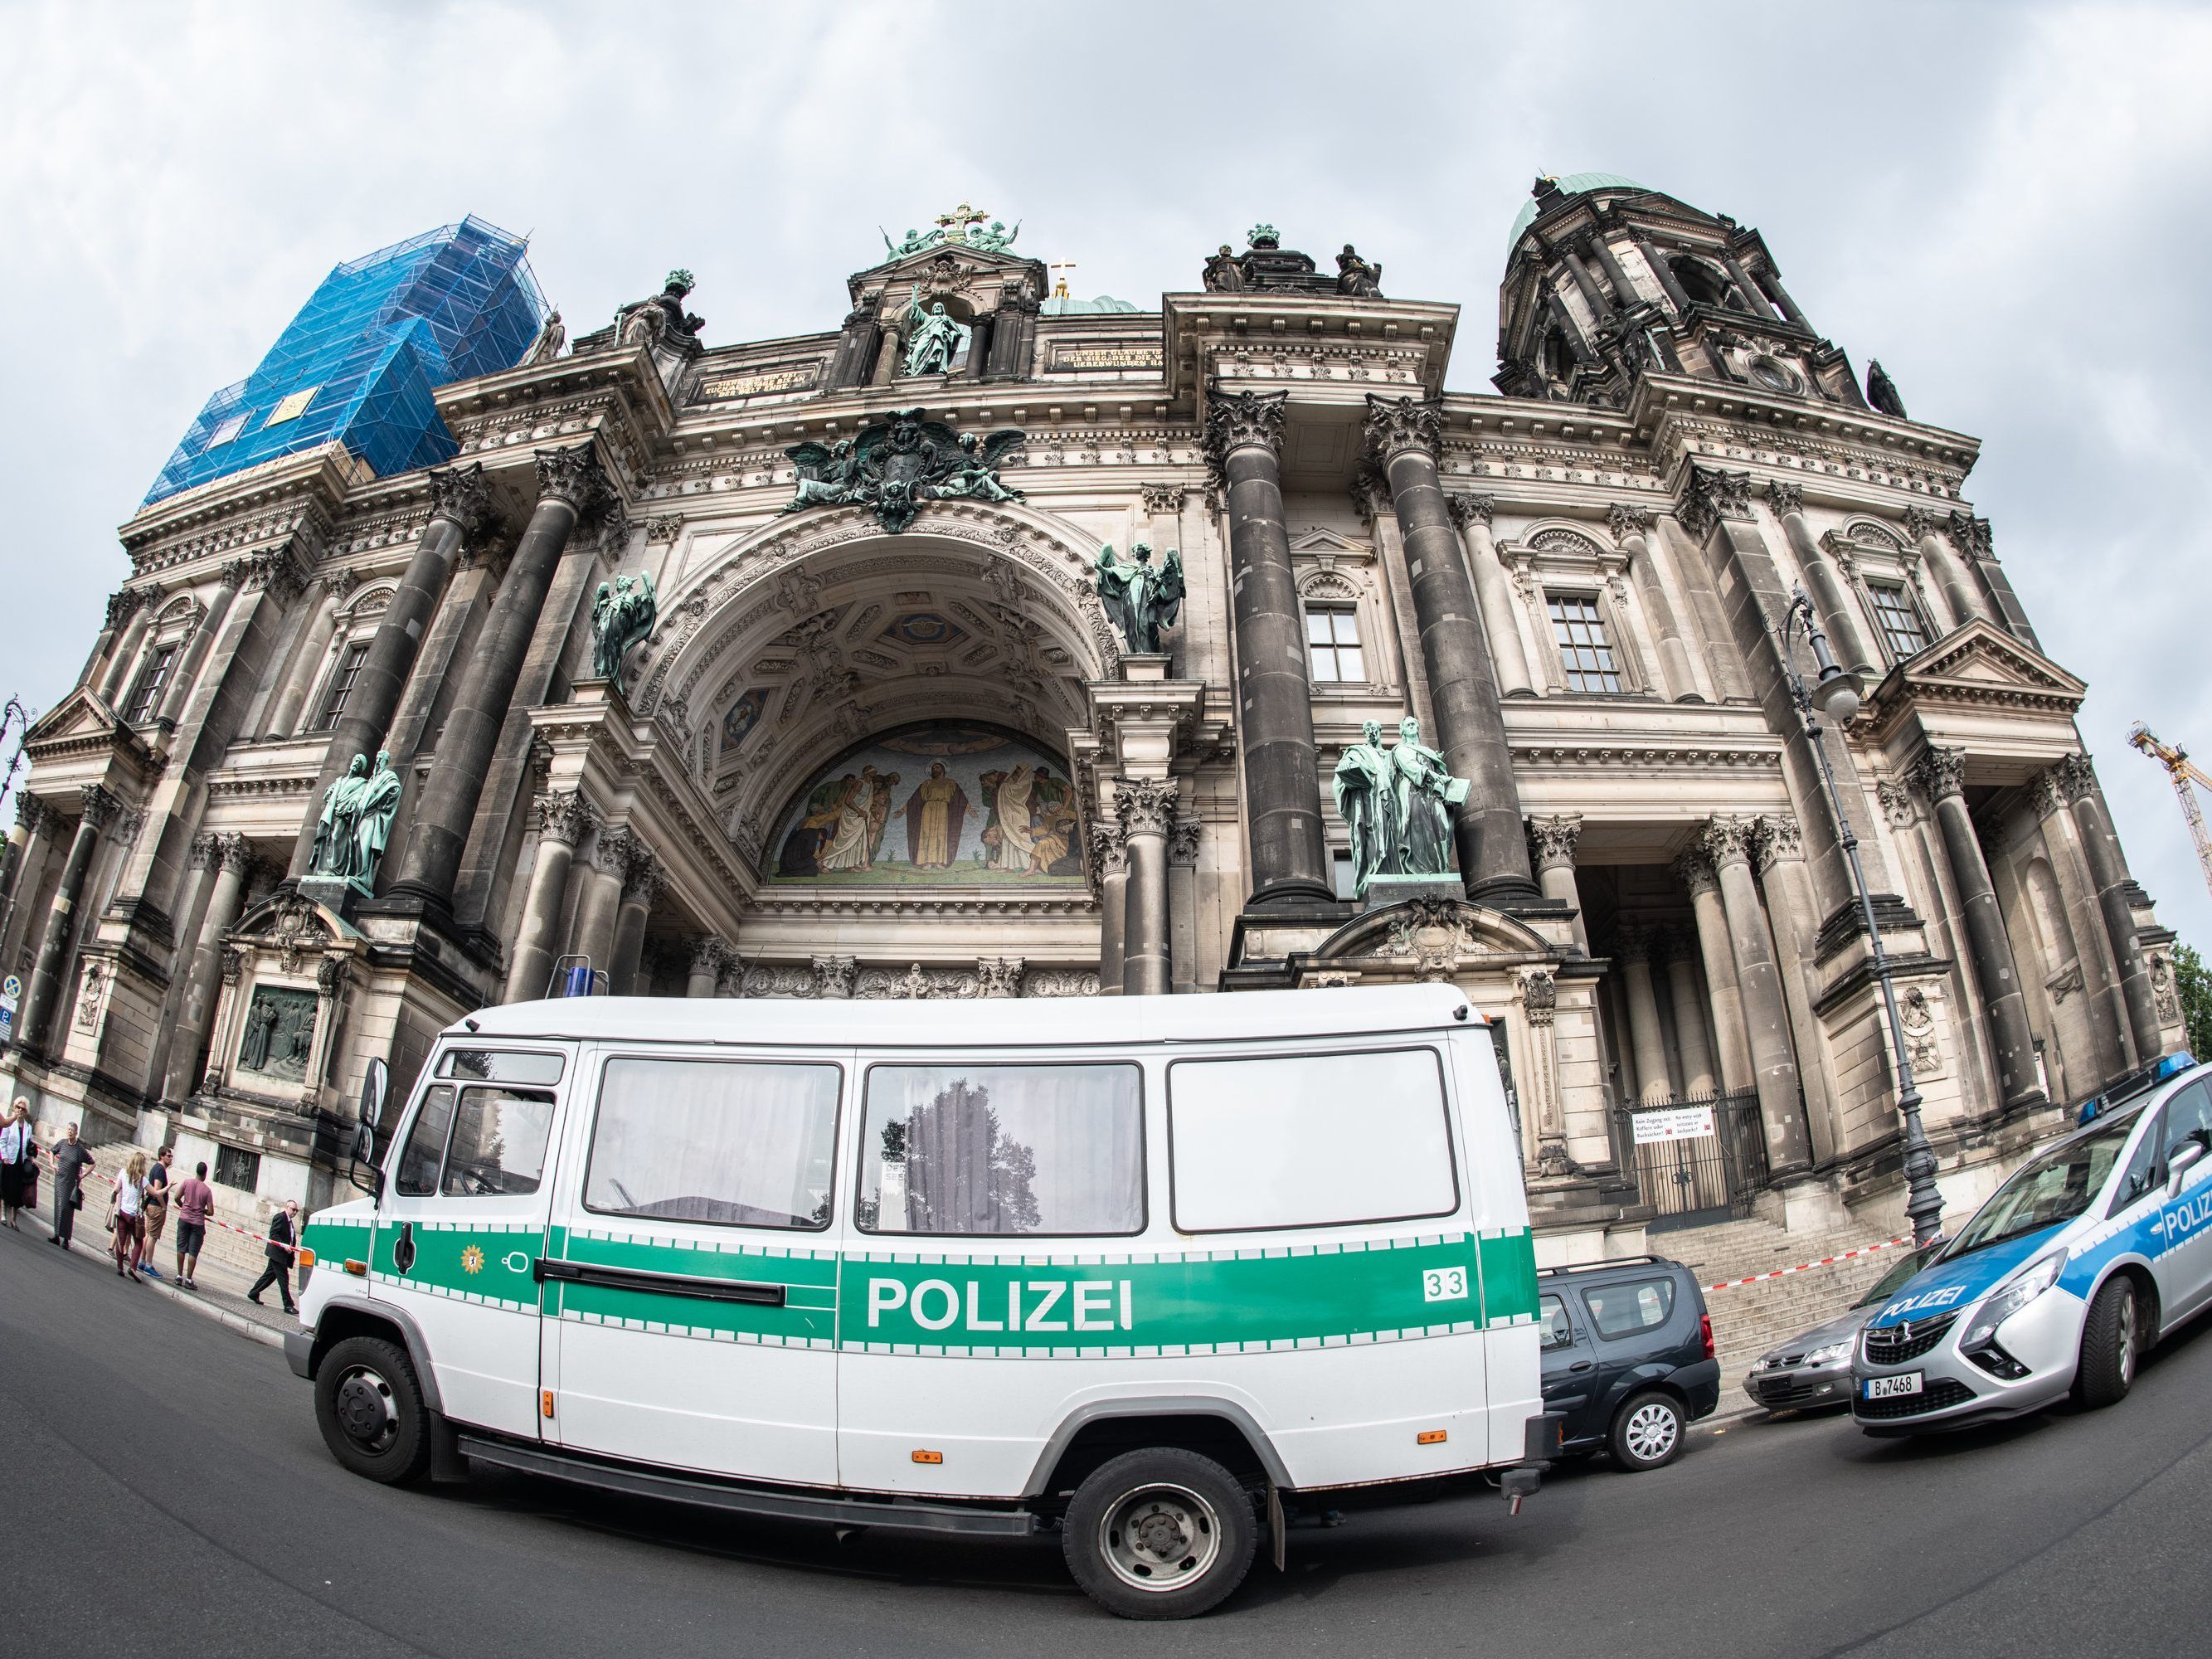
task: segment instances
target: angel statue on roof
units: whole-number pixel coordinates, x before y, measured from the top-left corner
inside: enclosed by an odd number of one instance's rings
[[[1124,640],[1126,649],[1135,654],[1156,654],[1162,652],[1161,630],[1175,624],[1185,589],[1183,568],[1176,549],[1169,549],[1160,568],[1150,565],[1153,549],[1140,540],[1132,548],[1133,563],[1119,563],[1111,544],[1103,546],[1096,565],[1096,589]]]

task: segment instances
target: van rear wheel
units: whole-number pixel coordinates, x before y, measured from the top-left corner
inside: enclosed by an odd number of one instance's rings
[[[400,1346],[377,1338],[356,1336],[336,1343],[316,1369],[315,1394],[318,1423],[335,1458],[349,1471],[386,1484],[399,1484],[419,1478],[428,1468],[431,1450],[428,1415],[410,1361]]]
[[[1230,1595],[1244,1580],[1255,1551],[1259,1528],[1251,1497],[1229,1471],[1208,1457],[1181,1449],[1155,1448],[1125,1453],[1098,1468],[1078,1487],[1063,1523],[1063,1552],[1072,1576],[1091,1599],[1120,1617],[1148,1620],[1184,1619],[1205,1612]]]

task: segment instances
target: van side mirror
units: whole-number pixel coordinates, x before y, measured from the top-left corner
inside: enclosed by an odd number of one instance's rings
[[[381,1057],[370,1060],[364,1079],[360,1110],[361,1121],[373,1131],[380,1126],[381,1116],[388,1091],[389,1074],[387,1064]]]

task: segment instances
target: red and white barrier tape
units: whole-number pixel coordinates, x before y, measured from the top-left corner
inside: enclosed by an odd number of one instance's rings
[[[1833,1265],[1913,1242],[1911,1234],[1848,1250],[1829,1257],[1705,1286],[1708,1292],[1735,1288]]]

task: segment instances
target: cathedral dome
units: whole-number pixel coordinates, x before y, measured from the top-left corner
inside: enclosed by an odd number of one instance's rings
[[[1640,191],[1648,189],[1638,182],[1617,174],[1591,172],[1558,176],[1556,181],[1561,192],[1569,195],[1585,193],[1597,189],[1618,189]],[[1523,203],[1509,234],[1509,252],[1538,216],[1539,204],[1532,199]]]

